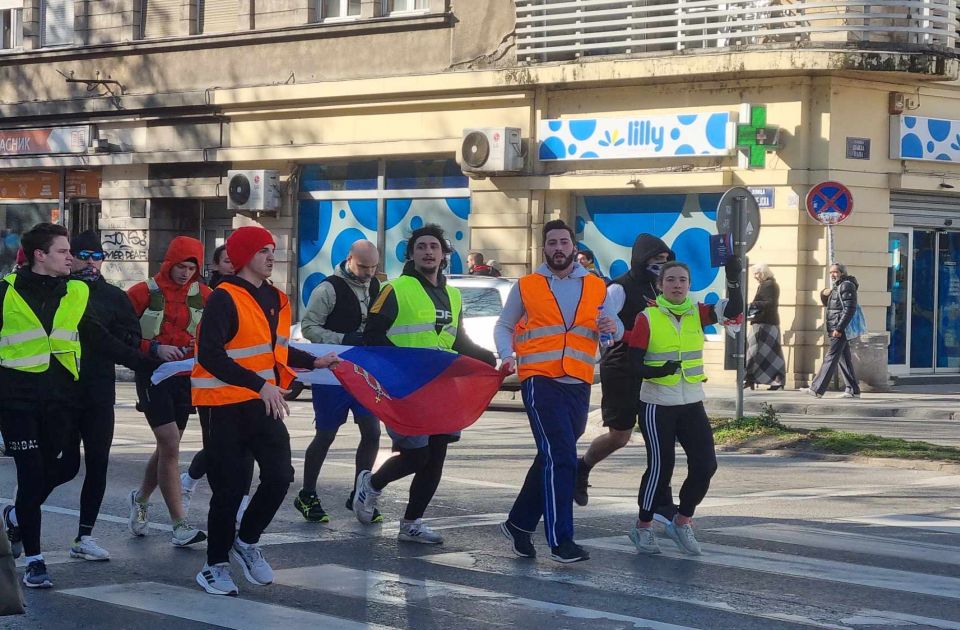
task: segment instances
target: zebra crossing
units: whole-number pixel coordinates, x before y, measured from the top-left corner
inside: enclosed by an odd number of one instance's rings
[[[509,625],[519,628],[648,628],[652,630],[688,630],[792,628],[931,628],[960,630],[960,533],[949,524],[956,514],[948,510],[933,514],[884,514],[816,521],[780,522],[760,519],[752,523],[701,527],[703,556],[684,556],[666,539],[660,556],[638,556],[624,534],[592,536],[579,539],[593,554],[590,562],[564,567],[543,559],[529,561],[516,558],[495,531],[493,513],[437,518],[431,525],[454,534],[445,549],[398,545],[389,566],[358,550],[374,541],[389,549],[395,534],[388,526],[363,536],[349,521],[321,540],[326,551],[345,546],[345,552],[329,560],[318,550],[318,540],[290,531],[266,535],[269,558],[282,551],[273,587],[255,588],[241,582],[242,598],[213,598],[192,587],[188,581],[142,580],[68,588],[48,595],[149,614],[170,624],[194,622],[230,629],[279,628],[296,623],[315,628],[449,627],[454,619],[463,628]],[[584,518],[588,532],[602,532],[611,521],[602,515]]]

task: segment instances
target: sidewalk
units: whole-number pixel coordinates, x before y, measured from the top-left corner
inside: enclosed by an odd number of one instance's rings
[[[795,391],[744,390],[744,413],[750,415],[759,413],[763,404],[768,402],[776,410],[785,425],[804,428],[826,427],[838,430],[877,434],[886,437],[928,441],[932,443],[960,447],[960,387],[953,385],[917,385],[896,387],[893,391],[880,393],[864,393],[860,399],[839,398],[840,392],[829,392],[820,399]],[[736,404],[736,392],[730,387],[706,385],[707,399],[705,403],[708,413],[714,416],[733,416]]]

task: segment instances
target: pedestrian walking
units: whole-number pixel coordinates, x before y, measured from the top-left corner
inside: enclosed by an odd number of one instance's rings
[[[375,276],[379,263],[379,253],[375,244],[366,240],[357,240],[351,247],[347,259],[339,264],[333,274],[320,283],[311,296],[301,323],[302,336],[313,343],[336,344],[354,346],[363,344],[363,331],[371,304],[377,299],[381,285]],[[354,481],[362,470],[372,470],[379,450],[380,420],[354,398],[341,385],[312,385],[312,398],[315,417],[315,436],[306,450],[304,458],[303,486],[293,504],[307,521],[327,523],[330,519],[317,494],[317,484],[322,465],[340,427],[346,422],[348,412],[352,413],[360,434],[360,441],[356,451]],[[355,485],[346,502],[347,508],[352,510]],[[377,510],[370,522],[382,523],[382,516]]]
[[[576,261],[589,272],[599,277],[603,277],[596,267],[596,261],[594,253],[590,250],[584,249],[577,252]]]
[[[428,224],[415,230],[407,242],[405,252],[406,262],[401,276],[385,285],[370,311],[364,332],[364,345],[430,348],[467,355],[493,366],[497,363],[492,353],[472,342],[463,329],[462,297],[459,290],[448,283],[443,273],[447,255],[453,252],[440,226]],[[442,536],[422,522],[422,518],[440,483],[448,445],[460,439],[460,433],[410,436],[398,433],[387,426],[387,431],[398,454],[384,462],[375,473],[365,470],[358,475],[353,510],[360,523],[370,523],[376,514],[378,498],[387,485],[412,474],[409,498],[399,529],[398,541],[437,544],[444,542]]]
[[[633,244],[630,270],[609,282],[607,289],[611,313],[615,312],[625,330],[624,339],[603,350],[600,365],[602,423],[609,431],[595,438],[578,462],[574,501],[582,507],[588,504],[589,474],[594,466],[628,444],[638,419],[640,382],[634,375],[629,358],[627,341],[638,313],[654,304],[660,292],[657,287],[660,269],[664,263],[675,258],[673,251],[659,238],[650,234],[639,234]],[[667,505],[657,506],[657,514],[662,513],[668,521],[676,509],[671,500]]]
[[[841,263],[834,263],[830,268],[831,287],[823,289],[820,296],[825,309],[825,326],[828,338],[828,349],[820,369],[808,388],[801,388],[800,391],[819,398],[824,394],[838,367],[845,383],[844,398],[859,398],[861,393],[854,367],[846,331],[857,310],[859,283],[854,276],[848,275],[846,266]]]
[[[600,307],[611,314],[619,310],[608,297],[604,282],[575,261],[575,234],[563,221],[555,220],[545,224],[543,230],[543,253],[545,261],[534,273],[523,277],[512,288],[495,328],[495,342],[507,372],[518,366],[522,396],[538,451],[506,521],[501,526],[502,533],[512,541],[514,552],[521,557],[536,557],[531,535],[542,517],[552,560],[565,563],[587,560],[590,554],[574,542],[573,495],[577,464],[576,442],[585,430],[598,341],[601,334],[608,334],[618,341],[625,330],[619,320],[609,315],[598,315]]]
[[[334,354],[319,358],[289,346],[291,309],[288,297],[268,282],[274,268],[275,242],[269,231],[257,226],[240,227],[228,237],[226,246],[237,273],[224,279],[210,297],[198,328],[197,355],[191,376],[192,400],[199,410],[212,497],[208,517],[209,537],[206,562],[195,580],[208,594],[235,595],[239,592],[230,572],[230,557],[239,563],[248,582],[265,586],[273,581],[273,572],[257,544],[274,517],[294,479],[289,435],[282,418],[290,412],[284,398],[295,376],[293,369],[322,369],[338,362]],[[245,453],[252,453],[260,470],[260,482],[237,529],[235,518],[244,493]]]
[[[77,429],[77,416],[83,404],[79,383],[83,347],[92,348],[135,369],[141,368],[139,353],[121,343],[97,321],[94,309],[89,308],[90,289],[84,281],[68,279],[73,261],[66,227],[42,222],[21,236],[27,264],[0,282],[0,398],[3,402],[2,424],[8,452],[13,456],[17,473],[16,504],[2,507],[2,516],[15,558],[25,552],[27,565],[23,581],[28,588],[49,588],[53,585],[41,549],[41,506],[54,488],[74,478],[78,471],[80,455],[62,457]]]
[[[785,362],[781,346],[780,335],[779,299],[780,289],[769,266],[763,263],[759,263],[752,266],[753,276],[759,284],[754,299],[748,306],[747,315],[750,324],[746,360],[746,375],[743,387],[753,389],[758,384],[769,385],[771,390],[782,390],[785,382]]]
[[[705,396],[702,384],[706,379],[703,360],[704,327],[728,321],[739,321],[744,306],[739,285],[740,263],[737,257],[729,257],[725,267],[728,299],[713,304],[695,303],[689,298],[691,278],[688,266],[675,260],[662,265],[659,282],[661,293],[656,300],[656,307],[647,308],[637,315],[629,342],[631,363],[642,382],[640,393],[643,415],[640,426],[645,442],[647,464],[638,492],[639,513],[636,525],[629,532],[630,539],[641,553],[660,553],[660,548],[652,527],[655,508],[668,502],[675,459],[675,446],[678,441],[687,457],[687,476],[680,490],[678,512],[665,526],[665,532],[683,552],[698,556],[701,552],[692,527],[694,512],[705,496],[717,465],[712,431],[703,404]]]
[[[129,525],[132,534],[139,537],[145,535],[149,522],[149,500],[154,490],[159,487],[169,513],[173,527],[172,545],[179,546],[191,545],[207,539],[205,533],[189,525],[183,499],[179,469],[179,448],[181,436],[194,409],[191,403],[189,375],[174,375],[157,384],[152,384],[148,375],[139,375],[136,384],[139,401],[138,409],[143,412],[154,435],[156,446],[148,461],[140,487],[131,491],[128,498],[130,514]],[[134,285],[127,292],[140,321],[142,350],[164,362],[177,361],[193,356],[194,336],[211,289],[200,281],[200,266],[203,261],[203,245],[196,239],[179,235],[169,246],[158,274],[146,281]]]
[[[92,534],[106,490],[108,465],[115,425],[116,373],[114,359],[98,345],[99,338],[91,338],[81,329],[80,336],[83,359],[79,379],[79,404],[76,429],[62,455],[68,466],[79,468],[80,446],[82,440],[85,472],[80,495],[80,509],[78,533],[69,552],[71,557],[97,561],[107,560],[111,555],[97,543]],[[96,231],[90,230],[71,238],[72,267],[71,278],[85,283],[89,289],[88,308],[102,326],[116,338],[118,343],[130,348],[130,355],[137,356],[141,335],[140,326],[133,308],[125,292],[105,280],[100,272],[106,256]],[[142,355],[143,374],[149,374],[160,362]],[[76,460],[74,464],[69,463],[71,457]]]

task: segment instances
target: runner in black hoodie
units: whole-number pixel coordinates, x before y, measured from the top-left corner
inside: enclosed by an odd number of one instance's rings
[[[632,248],[631,267],[628,272],[610,281],[608,289],[610,299],[619,300],[623,307],[617,312],[625,328],[623,340],[604,351],[600,363],[600,371],[602,394],[601,409],[603,424],[609,432],[596,437],[578,463],[578,471],[573,499],[580,507],[588,504],[589,475],[591,468],[628,443],[638,419],[640,381],[633,375],[628,352],[628,342],[636,316],[655,301],[658,294],[657,281],[662,263],[675,259],[675,254],[660,238],[643,232],[636,239]]]

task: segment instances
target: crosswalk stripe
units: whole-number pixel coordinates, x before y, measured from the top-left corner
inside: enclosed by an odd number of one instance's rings
[[[755,525],[714,528],[709,531],[720,534],[758,540],[807,546],[816,548],[892,557],[937,563],[960,564],[960,550],[955,546],[914,541],[850,532],[778,523],[760,523]]]
[[[77,560],[70,558],[68,551],[53,551],[51,552],[43,552],[43,557],[45,564],[49,566],[74,562],[85,562],[82,560]],[[25,556],[22,555],[14,561],[17,568],[25,568],[27,565]]]
[[[849,517],[844,517],[838,520],[849,522],[880,526],[908,528],[955,534],[960,534],[960,519],[913,514],[887,514],[885,515]]]
[[[664,546],[664,556],[700,563],[769,573],[836,582],[960,600],[960,578],[926,574],[835,561],[752,549],[745,549],[702,542],[703,556],[689,556]],[[578,541],[581,545],[620,552],[636,554],[636,550],[625,536],[612,536]]]
[[[45,504],[40,507],[43,512],[71,516],[79,518],[80,514],[78,510]],[[129,522],[129,518],[115,516],[101,513],[97,517],[97,521],[102,521],[122,524],[126,526]],[[148,527],[155,530],[167,532],[172,532],[172,526],[167,524],[150,522]],[[0,503],[14,503],[13,499],[0,497]]]
[[[701,597],[689,597],[692,589],[667,582],[653,582],[646,579],[624,580],[625,568],[595,563],[595,559],[584,565],[585,572],[577,573],[544,569],[534,561],[519,562],[513,554],[504,550],[498,553],[485,550],[434,554],[417,557],[419,561],[446,567],[494,575],[576,586],[611,593],[618,593],[632,599],[645,598],[686,605],[754,618],[767,619],[832,630],[849,630],[849,627],[818,620],[824,613],[823,607],[792,604],[786,607],[780,599],[768,600],[761,595],[752,596],[746,603],[740,597],[721,600],[703,598],[716,596],[712,593],[699,593]]]
[[[543,613],[545,618],[557,622],[558,618],[611,621],[630,624],[634,627],[652,630],[693,630],[688,627],[604,611],[525,598],[511,594],[431,580],[426,580],[377,571],[366,571],[333,564],[275,571],[274,582],[282,585],[392,605],[418,604],[443,611],[444,599],[450,605],[469,600],[474,610],[484,602],[496,607],[500,615],[503,611]]]
[[[237,598],[209,595],[197,589],[190,589],[152,582],[140,582],[63,590],[63,594],[198,622],[206,623],[217,627],[235,630],[261,630],[265,628],[296,627],[307,627],[313,630],[355,630],[379,628],[387,628],[380,625],[354,621],[329,615]]]

